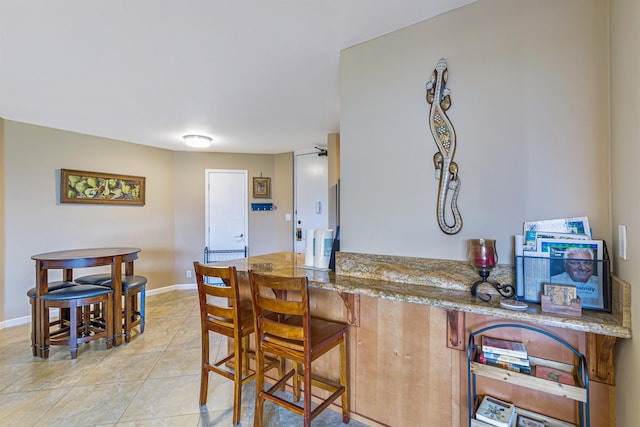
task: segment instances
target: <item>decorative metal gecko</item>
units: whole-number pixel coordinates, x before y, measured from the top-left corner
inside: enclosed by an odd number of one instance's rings
[[[450,92],[446,85],[448,75],[446,59],[439,60],[429,82],[426,85],[426,100],[431,105],[429,115],[429,125],[431,132],[439,151],[435,153],[433,158],[435,169],[435,176],[439,181],[437,209],[437,218],[439,226],[444,233],[454,235],[462,229],[462,219],[457,206],[457,199],[461,183],[458,174],[458,166],[453,160],[456,147],[456,140],[455,129],[445,113],[451,105]],[[453,225],[447,224],[445,217],[445,209],[447,205],[447,194],[451,190],[450,206],[453,217]]]

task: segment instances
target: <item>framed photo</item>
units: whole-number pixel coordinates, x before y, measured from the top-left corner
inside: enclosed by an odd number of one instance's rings
[[[132,176],[95,172],[61,169],[60,184],[60,203],[98,204],[112,204],[145,205],[145,177]]]
[[[264,198],[271,199],[271,178],[255,177],[253,179],[253,198]]]

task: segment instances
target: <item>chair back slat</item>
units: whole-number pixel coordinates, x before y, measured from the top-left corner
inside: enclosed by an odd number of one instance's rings
[[[257,295],[258,303],[262,310],[280,314],[289,315],[303,315],[304,311],[304,307],[302,303],[297,301],[285,301],[277,299],[271,298],[267,298],[261,295]]]
[[[302,326],[295,326],[288,324],[281,323],[266,317],[261,317],[260,320],[262,329],[266,338],[273,337],[279,337],[288,340],[295,340],[302,341],[304,338],[304,331]]]
[[[205,308],[207,315],[208,315],[206,319],[208,322],[212,322],[226,327],[233,328],[234,324],[234,308],[220,307],[215,305],[207,304]]]
[[[203,289],[206,295],[215,297],[228,298],[235,299],[235,294],[234,290],[229,286],[210,284],[205,282],[203,285]]]

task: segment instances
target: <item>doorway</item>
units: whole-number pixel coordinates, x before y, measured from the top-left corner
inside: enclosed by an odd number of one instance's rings
[[[328,228],[328,159],[325,150],[324,154],[316,150],[312,151],[295,153],[294,171],[295,175],[295,206],[294,211],[295,215],[294,222],[295,226],[294,241],[294,248],[296,253],[305,253],[307,229],[315,229]]]
[[[206,239],[205,262],[220,261],[244,257],[248,256],[248,170],[207,169],[205,172],[206,178],[205,226],[206,232]]]

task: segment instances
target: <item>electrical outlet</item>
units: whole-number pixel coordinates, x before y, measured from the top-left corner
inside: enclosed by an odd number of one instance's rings
[[[187,270],[186,273],[186,278],[188,279],[192,278],[192,272],[191,270]]]

